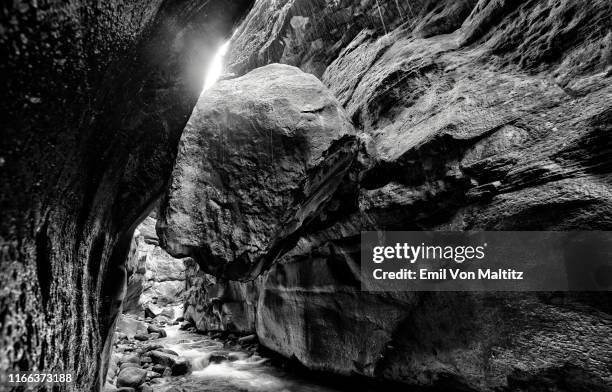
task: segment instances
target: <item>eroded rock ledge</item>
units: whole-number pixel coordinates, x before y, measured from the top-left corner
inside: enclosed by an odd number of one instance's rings
[[[359,232],[365,229],[528,230],[610,230],[612,223],[612,141],[612,34],[609,23],[612,11],[604,0],[586,4],[576,1],[422,1],[403,6],[394,1],[304,3],[299,1],[272,2],[259,1],[238,31],[228,62],[240,78],[218,84],[209,101],[204,95],[193,119],[215,114],[215,127],[194,121],[183,138],[161,229],[173,242],[195,244],[189,251],[204,272],[195,272],[192,319],[203,329],[244,328],[255,314],[254,329],[263,345],[313,369],[399,381],[411,385],[483,391],[506,390],[608,391],[612,386],[612,321],[609,294],[384,293],[362,293],[359,282]],[[339,102],[338,111],[351,120],[354,131],[342,138],[331,128],[320,159],[307,168],[284,150],[288,166],[272,165],[261,144],[227,142],[216,144],[233,170],[198,171],[213,155],[205,154],[218,129],[230,129],[234,117],[220,117],[242,103],[241,81],[280,68],[272,62],[284,62],[318,75]],[[252,110],[240,122],[258,124],[239,128],[240,139],[255,140],[270,129],[278,129],[265,113]],[[273,196],[274,213],[245,220],[249,194]],[[231,191],[232,201],[224,204],[199,188]],[[290,82],[287,89],[276,87],[266,101],[292,93]],[[297,175],[272,187],[270,182],[289,178],[276,174],[281,169]],[[187,221],[192,229],[184,238],[178,223]],[[249,182],[235,182],[234,177],[249,172]],[[247,263],[241,256],[250,244],[254,246]],[[262,273],[250,283],[227,282],[223,279],[248,280]],[[224,297],[214,294],[220,285],[226,287]],[[212,209],[222,226],[207,217]],[[232,312],[224,303],[245,310]],[[240,322],[223,323],[230,315]],[[181,188],[190,196],[182,202]]]

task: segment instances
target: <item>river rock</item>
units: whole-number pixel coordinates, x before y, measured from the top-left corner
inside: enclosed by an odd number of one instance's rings
[[[140,358],[141,357],[137,354],[126,354],[121,358],[121,362],[122,364],[129,363],[133,363],[137,365],[139,365],[141,361]]]
[[[152,371],[163,375],[166,372],[164,371],[168,368],[164,365],[160,364],[156,364],[152,366]]]
[[[185,358],[179,356],[171,367],[171,373],[173,376],[177,376],[187,374],[191,370],[191,366],[189,361]]]
[[[129,387],[136,388],[145,382],[147,373],[147,371],[136,367],[128,367],[121,370],[117,378],[116,385],[119,387]]]
[[[156,350],[164,353],[173,355],[178,356],[179,354],[175,352],[176,351],[166,348],[159,348],[161,349]]]
[[[150,334],[152,333],[156,333],[160,336],[158,337],[165,337],[167,336],[166,332],[163,328],[157,327],[153,325],[149,324],[151,325],[148,325],[147,329]]]
[[[256,334],[252,334],[250,335],[249,335],[238,338],[238,342],[241,344],[247,345],[249,344],[256,343],[257,342],[257,338]]]
[[[149,385],[147,384],[143,384],[140,389],[140,392],[154,392],[153,388]]]
[[[137,363],[131,362],[125,362],[124,364],[123,362],[119,368],[121,370],[122,370],[129,367],[134,367],[138,368],[141,366]]]
[[[156,350],[154,350],[149,352],[149,355],[154,363],[160,365],[166,366],[167,367],[171,367],[178,357],[175,355]]]
[[[211,352],[209,356],[209,363],[220,363],[228,360],[228,353],[224,352]]]
[[[136,334],[138,335],[134,335],[134,339],[140,341],[145,341],[149,339],[149,336],[144,334]]]
[[[162,375],[160,373],[153,371],[147,371],[147,378],[148,380],[161,377]]]

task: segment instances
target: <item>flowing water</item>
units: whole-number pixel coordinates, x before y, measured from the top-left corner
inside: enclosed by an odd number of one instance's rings
[[[166,327],[168,337],[158,341],[169,349],[188,359],[191,363],[193,371],[186,376],[162,378],[153,387],[156,392],[193,392],[198,391],[211,392],[338,392],[339,390],[315,384],[311,381],[305,380],[269,364],[269,360],[243,350],[224,348],[223,343],[213,340],[206,336],[179,330],[178,326]],[[218,363],[209,363],[210,356],[220,355],[229,358]]]

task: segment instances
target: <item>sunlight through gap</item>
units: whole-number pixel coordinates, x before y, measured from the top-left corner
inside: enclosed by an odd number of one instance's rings
[[[230,41],[228,41],[221,45],[215,54],[210,64],[208,72],[204,84],[203,91],[205,91],[212,87],[223,73],[223,58],[227,51],[228,50]]]

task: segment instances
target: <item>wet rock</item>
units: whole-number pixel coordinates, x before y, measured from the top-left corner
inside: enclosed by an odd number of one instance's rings
[[[139,368],[133,367],[128,367],[121,370],[117,378],[116,383],[117,387],[129,387],[136,388],[145,382],[147,373],[147,371]]]
[[[143,347],[143,348],[145,352],[161,349],[163,348],[163,345],[159,344],[148,344]]]
[[[210,354],[209,359],[209,363],[220,363],[228,360],[228,353],[222,352],[214,352]]]
[[[165,337],[167,336],[166,332],[163,328],[157,327],[153,325],[149,325],[147,329],[150,334],[152,333],[156,333],[160,336],[158,337]]]
[[[190,370],[190,365],[188,361],[184,358],[171,353],[162,352],[162,351],[155,350],[150,352],[149,354],[156,365],[161,365],[170,369],[173,376],[174,375],[180,375],[188,373]]]
[[[143,384],[140,389],[140,392],[154,392],[153,388],[149,385],[147,384]]]
[[[121,370],[122,370],[129,367],[134,367],[139,368],[140,366],[140,364],[132,362],[125,362],[124,364],[123,362],[119,368]]]
[[[140,356],[136,354],[127,354],[121,358],[121,364],[130,363],[140,364],[141,360],[140,361]]]
[[[115,392],[136,392],[136,389],[135,389],[131,387],[121,387],[116,389],[115,388]]]
[[[169,354],[173,355],[178,356],[179,354],[172,350],[167,348],[159,348],[158,351]]]
[[[164,374],[166,369],[168,369],[165,365],[159,364],[155,364],[154,366],[153,364],[152,371],[163,375]]]
[[[149,336],[144,334],[138,334],[134,336],[134,339],[140,341],[145,341],[149,339]]]
[[[153,371],[148,371],[146,374],[148,380],[155,379],[153,378],[158,378],[162,376],[160,373]]]
[[[187,374],[191,370],[191,366],[188,360],[184,358],[180,357],[178,357],[172,367],[171,368],[171,373],[173,376],[177,376]]]
[[[155,350],[148,353],[154,363],[160,365],[166,366],[171,368],[176,361],[178,357],[176,354],[172,354],[161,351]]]
[[[238,342],[241,344],[247,345],[250,344],[257,342],[257,336],[254,334],[250,334],[252,335],[245,336],[238,338]]]

